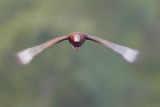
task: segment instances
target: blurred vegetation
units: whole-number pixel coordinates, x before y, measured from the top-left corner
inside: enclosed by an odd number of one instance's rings
[[[0,60],[0,107],[160,107],[160,50],[160,0],[0,0]],[[150,55],[144,63],[140,65],[133,65],[126,62],[117,54],[102,46],[88,41],[83,45],[77,53],[71,48],[72,46],[66,41],[52,47],[43,53],[39,55],[28,65],[20,67],[14,67],[9,64],[7,57],[12,54],[24,49],[40,44],[50,39],[71,33],[76,31],[83,32],[91,35],[98,36],[116,43],[137,49],[146,51]]]

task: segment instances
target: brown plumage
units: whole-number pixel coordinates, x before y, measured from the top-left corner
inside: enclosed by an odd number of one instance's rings
[[[75,33],[71,33],[65,36],[55,38],[44,43],[37,46],[32,47],[21,51],[16,54],[15,55],[16,60],[20,63],[18,64],[23,64],[21,65],[27,64],[38,54],[42,52],[46,49],[53,45],[63,41],[65,40],[69,40],[69,42],[74,46],[72,47],[76,50],[78,50],[80,46],[82,46],[85,42],[86,40],[90,40],[96,42],[105,46],[108,48],[109,48],[119,54],[123,56],[123,57],[127,62],[134,63],[137,59],[139,55],[139,51],[123,46],[119,45],[103,39],[98,37],[92,36],[79,32],[73,32]]]

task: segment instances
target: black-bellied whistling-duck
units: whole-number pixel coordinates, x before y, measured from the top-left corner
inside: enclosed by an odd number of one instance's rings
[[[127,62],[134,63],[137,59],[139,55],[139,51],[123,46],[119,45],[103,39],[98,37],[92,36],[79,32],[73,32],[75,33],[71,33],[65,36],[55,38],[44,43],[37,46],[32,47],[21,51],[14,55],[16,59],[19,63],[19,64],[24,65],[29,63],[34,57],[35,56],[40,53],[42,52],[49,47],[53,45],[63,41],[65,40],[69,40],[69,42],[74,46],[72,47],[76,50],[80,49],[78,48],[83,45],[86,40],[90,40],[101,44],[121,55],[123,56],[123,57]]]

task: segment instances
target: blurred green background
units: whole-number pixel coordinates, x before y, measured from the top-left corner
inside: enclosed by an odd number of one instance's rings
[[[160,28],[160,0],[0,0],[0,107],[160,107]],[[82,46],[78,52],[74,51],[71,45],[66,41],[52,47],[43,53],[39,55],[28,65],[19,67],[14,67],[9,64],[7,57],[12,54],[24,49],[40,44],[53,38],[71,33],[76,31],[83,32],[87,34],[100,37],[122,45],[145,51],[150,55],[146,61],[139,65],[130,64],[124,61],[122,57],[101,45],[88,41]]]

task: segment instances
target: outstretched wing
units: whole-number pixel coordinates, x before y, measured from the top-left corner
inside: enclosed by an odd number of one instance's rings
[[[134,63],[138,61],[136,60],[139,59],[140,53],[140,52],[134,49],[124,46],[119,45],[103,39],[98,37],[90,36],[88,34],[87,39],[90,40],[91,40],[98,43],[102,44],[107,47],[114,51],[122,56],[123,56],[123,57],[126,61],[130,63]]]
[[[29,48],[21,51],[16,54],[15,53],[13,60],[14,58],[14,62],[17,61],[15,62],[21,65],[24,65],[29,63],[34,57],[35,56],[42,52],[46,49],[53,45],[58,43],[64,40],[68,39],[68,36],[64,36],[62,37],[58,37],[48,41],[42,44]]]

